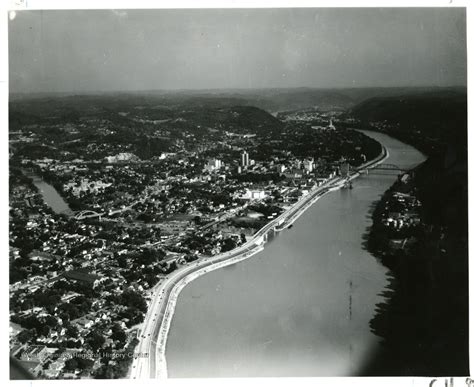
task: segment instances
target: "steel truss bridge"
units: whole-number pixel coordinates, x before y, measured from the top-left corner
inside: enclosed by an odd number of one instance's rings
[[[386,171],[386,173],[392,172],[401,173],[407,172],[410,168],[403,168],[397,165],[388,163],[382,163],[372,167],[356,169],[354,170],[357,172],[363,172],[367,173],[372,172],[376,173]]]

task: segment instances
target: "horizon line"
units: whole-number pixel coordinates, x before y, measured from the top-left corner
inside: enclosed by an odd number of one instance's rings
[[[447,85],[443,86],[435,85],[385,86],[349,86],[327,87],[305,86],[275,87],[247,88],[243,87],[215,88],[197,88],[187,89],[183,88],[171,89],[147,89],[125,90],[102,90],[80,91],[38,91],[32,92],[24,91],[18,92],[9,91],[8,96],[23,95],[29,95],[33,96],[38,95],[74,95],[79,96],[107,94],[126,94],[149,93],[175,93],[192,92],[196,93],[203,92],[244,92],[261,91],[284,90],[337,90],[360,89],[445,89],[462,88],[467,89],[467,85],[462,85]]]

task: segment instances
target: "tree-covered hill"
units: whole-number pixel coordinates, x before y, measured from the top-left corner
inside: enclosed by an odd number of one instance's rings
[[[409,94],[403,94],[396,96],[370,98],[358,104],[351,109],[351,114],[360,120],[366,122],[384,122],[396,126],[391,132],[419,132],[425,136],[460,144],[467,144],[466,138],[467,114],[467,91],[460,89],[450,89],[448,90],[440,90],[423,93]]]

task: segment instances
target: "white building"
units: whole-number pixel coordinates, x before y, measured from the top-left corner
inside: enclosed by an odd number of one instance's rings
[[[310,159],[306,159],[303,161],[303,165],[304,169],[308,171],[308,172],[312,172],[314,168],[314,162],[312,158]]]
[[[277,169],[278,173],[282,173],[286,170],[286,166],[282,164],[281,164],[277,166]]]
[[[246,192],[239,198],[246,200],[258,200],[263,199],[267,196],[264,190],[254,190],[246,189]]]
[[[250,165],[249,158],[249,156],[247,152],[245,151],[243,151],[241,155],[241,166],[245,167]]]
[[[111,183],[105,183],[100,180],[92,181],[87,180],[89,179],[83,179],[78,185],[74,181],[66,183],[63,186],[65,191],[72,189],[72,194],[78,198],[82,192],[99,193],[97,192],[102,191],[106,188],[109,187],[113,184]]]
[[[222,166],[222,161],[217,159],[210,159],[206,165],[204,169],[210,172],[220,169]]]
[[[107,163],[112,163],[128,161],[138,161],[139,159],[137,156],[132,153],[127,153],[123,152],[125,153],[120,153],[114,156],[108,156],[105,158]]]

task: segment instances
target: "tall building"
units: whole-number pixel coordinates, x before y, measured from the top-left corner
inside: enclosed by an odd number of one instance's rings
[[[303,162],[304,169],[308,171],[308,172],[312,172],[314,167],[314,162],[312,158],[308,159],[305,159]]]
[[[212,159],[211,162],[213,166],[217,169],[220,169],[222,166],[222,161],[218,159]]]
[[[248,166],[249,166],[249,156],[247,152],[245,151],[243,151],[241,155],[241,166],[245,167]]]

